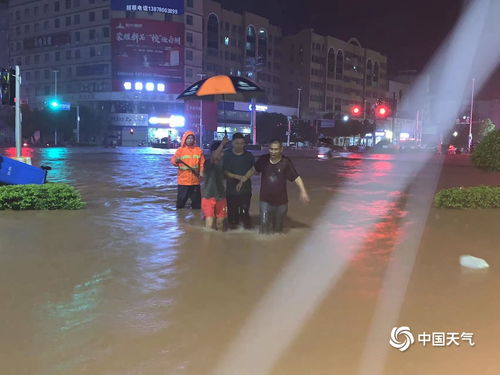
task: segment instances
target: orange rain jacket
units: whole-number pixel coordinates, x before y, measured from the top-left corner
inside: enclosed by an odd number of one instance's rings
[[[178,185],[200,185],[200,179],[185,165],[175,162],[178,157],[185,163],[194,169],[202,173],[204,169],[205,159],[202,149],[194,144],[193,146],[186,146],[186,138],[190,135],[194,135],[193,131],[186,131],[183,135],[181,145],[172,157],[171,162],[173,165],[178,167]]]

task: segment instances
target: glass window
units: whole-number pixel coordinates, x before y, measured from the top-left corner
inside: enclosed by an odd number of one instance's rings
[[[71,16],[68,16],[67,18],[66,16],[65,23],[66,26],[70,26],[71,24]]]
[[[46,19],[46,21],[44,21],[44,30],[48,30],[49,28],[49,23]]]
[[[71,0],[65,0],[65,7],[66,9],[70,9],[71,7]]]
[[[55,28],[59,28],[60,26],[60,21],[59,19],[55,19],[54,22],[54,26]]]
[[[49,70],[44,70],[44,77],[45,79],[49,79]]]
[[[95,39],[96,33],[95,29],[91,29],[90,31],[89,29],[89,39],[91,40]]]
[[[191,44],[192,42],[193,44],[193,34],[191,33],[187,33],[186,36],[186,42]]]
[[[193,52],[190,50],[186,50],[186,60],[191,60],[189,61],[193,60]]]
[[[81,15],[78,14],[74,15],[73,20],[75,22],[72,22],[76,25],[79,25],[80,23],[80,16]]]
[[[77,8],[80,6],[80,0],[73,0],[73,5],[76,9]]]
[[[102,33],[103,37],[108,38],[110,35],[109,29],[108,27],[104,27],[103,29],[102,27]]]
[[[34,75],[35,79],[35,80],[39,80],[40,78],[40,71],[35,71]]]
[[[95,47],[90,47],[89,52],[90,57],[95,57],[96,55],[96,51]]]
[[[187,0],[187,7],[193,8],[194,6],[194,0]]]
[[[71,59],[72,55],[71,50],[67,50],[66,53],[66,59],[69,60]]]
[[[21,17],[20,12],[19,10],[15,12],[15,14],[16,20],[20,20]]]
[[[80,42],[80,32],[78,31],[74,33],[74,41],[76,42]]]
[[[109,9],[103,9],[102,12],[102,19],[109,19]]]
[[[60,4],[59,1],[56,1],[54,4],[54,10],[55,12],[59,12],[60,8]]]
[[[49,62],[49,55],[50,54],[46,53],[44,55],[44,62]]]
[[[25,64],[28,65],[29,65],[31,61],[30,60],[30,56],[26,56],[25,59]]]
[[[37,16],[39,12],[39,8],[40,7],[36,6],[34,8],[34,16]]]
[[[80,59],[80,50],[78,49],[74,51],[74,55],[75,59]]]
[[[193,25],[193,16],[189,15],[187,15],[186,18],[186,24],[191,25]]]
[[[24,28],[24,33],[27,34],[30,32],[30,24],[26,24]]]
[[[91,22],[95,21],[95,12],[89,12],[89,22]]]
[[[60,61],[60,52],[58,51],[56,51],[54,55],[55,61]]]
[[[44,13],[47,13],[49,9],[49,4],[44,4]]]
[[[34,63],[37,64],[41,63],[40,62],[40,55],[35,55],[34,59]]]
[[[29,8],[25,8],[24,11],[24,15],[25,17],[29,16],[30,12],[30,9]]]

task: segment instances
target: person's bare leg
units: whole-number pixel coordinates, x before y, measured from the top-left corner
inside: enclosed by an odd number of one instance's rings
[[[210,217],[206,217],[205,220],[205,228],[208,229],[213,229],[214,219],[215,218]]]
[[[216,221],[216,227],[218,231],[224,231],[224,220],[226,219],[222,218],[217,218]]]

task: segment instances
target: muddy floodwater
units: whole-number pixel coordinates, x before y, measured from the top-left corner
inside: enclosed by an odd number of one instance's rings
[[[49,181],[68,183],[78,188],[89,205],[85,210],[50,212],[0,212],[0,375],[214,375],[487,374],[500,374],[500,210],[447,210],[430,207],[435,188],[461,185],[500,184],[500,174],[490,174],[472,169],[466,156],[447,157],[434,156],[427,160],[421,155],[348,155],[338,159],[319,161],[312,152],[290,152],[313,200],[307,206],[298,201],[298,188],[289,184],[289,219],[286,235],[263,237],[256,231],[237,230],[224,233],[205,232],[198,212],[175,209],[176,171],[168,162],[173,151],[147,148],[82,149],[48,148],[28,151],[35,164],[50,164]],[[415,343],[403,352],[389,345],[392,327],[409,326]],[[458,256],[466,254],[486,259],[491,267],[480,272],[461,268]],[[254,177],[252,216],[257,220],[259,177]],[[445,333],[444,347],[437,340],[425,343],[425,334]],[[474,333],[471,342],[462,333]],[[399,342],[409,338],[399,335]]]

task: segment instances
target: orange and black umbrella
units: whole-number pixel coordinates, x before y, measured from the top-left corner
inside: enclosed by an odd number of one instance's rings
[[[223,75],[217,75],[199,81],[193,84],[181,93],[177,98],[183,100],[198,100],[221,101],[229,100],[234,101],[250,101],[251,99],[262,100],[266,100],[266,96],[263,89],[253,82],[243,77]],[[224,107],[224,124],[226,128],[225,107]]]
[[[265,94],[263,89],[253,82],[245,78],[235,76],[217,75],[199,81],[195,83],[182,92],[177,98],[183,100],[216,100],[247,101],[253,98],[258,99],[265,99]]]

